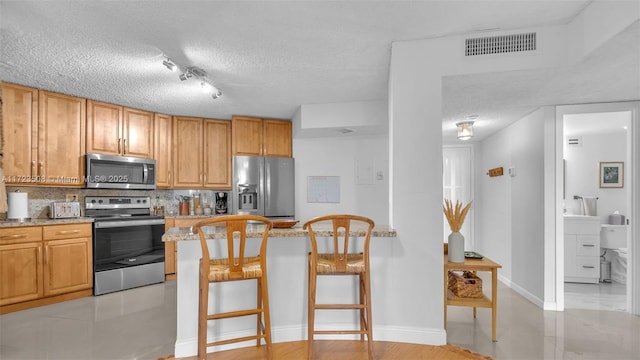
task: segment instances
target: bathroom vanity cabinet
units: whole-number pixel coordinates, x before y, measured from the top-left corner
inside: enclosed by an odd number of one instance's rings
[[[564,268],[565,272],[565,282],[592,283],[598,283],[600,276],[600,219],[595,216],[564,216],[564,234],[565,264]]]

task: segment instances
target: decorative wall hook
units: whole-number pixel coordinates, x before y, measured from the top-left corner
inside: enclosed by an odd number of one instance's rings
[[[490,177],[500,176],[504,175],[503,167],[496,167],[498,168],[489,169],[487,173]]]

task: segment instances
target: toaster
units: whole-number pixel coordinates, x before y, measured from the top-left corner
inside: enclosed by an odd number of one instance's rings
[[[52,202],[49,214],[51,219],[76,218],[80,217],[80,202]]]

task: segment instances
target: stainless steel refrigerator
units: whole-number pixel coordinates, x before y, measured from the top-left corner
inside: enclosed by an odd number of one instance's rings
[[[271,218],[295,218],[294,158],[274,157],[234,156],[233,161],[232,199],[233,214],[248,214],[259,215]]]

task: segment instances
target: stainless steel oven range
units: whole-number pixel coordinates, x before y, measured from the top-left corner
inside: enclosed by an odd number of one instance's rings
[[[161,216],[152,216],[150,197],[144,196],[86,196],[85,201],[85,215],[94,218],[93,233],[94,296],[146,285],[163,282],[165,278],[165,261],[164,244],[161,238],[164,232],[165,219]]]

